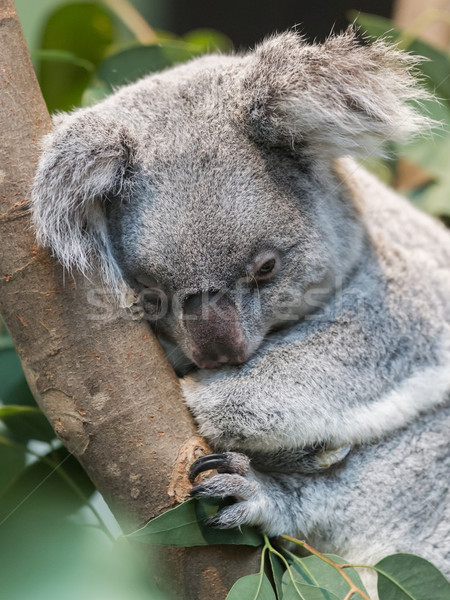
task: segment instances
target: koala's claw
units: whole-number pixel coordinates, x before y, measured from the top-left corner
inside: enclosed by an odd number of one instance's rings
[[[191,465],[189,473],[189,479],[192,484],[198,475],[202,472],[213,469],[217,470],[221,473],[236,473],[240,475],[246,475],[248,471],[250,461],[245,455],[234,452],[224,452],[226,453],[212,454],[203,456],[198,459]]]
[[[189,472],[189,480],[192,484],[201,472],[213,469],[218,469],[226,466],[227,460],[227,453],[221,453],[219,454],[212,454],[203,456],[197,459],[191,466]]]
[[[233,497],[239,500],[248,500],[253,498],[259,487],[257,482],[246,478],[237,474],[223,473],[213,477],[210,479],[199,484],[190,491],[191,497],[214,497],[218,498]]]
[[[221,508],[218,513],[207,521],[208,526],[225,529],[247,525],[257,525],[261,523],[263,512],[266,508],[270,509],[270,503],[263,491],[259,482],[253,479],[236,474],[225,473],[216,475],[210,479],[200,484],[191,490],[191,496],[198,498],[234,498],[236,502],[232,505]],[[268,514],[274,514],[269,509]]]
[[[238,503],[220,510],[214,517],[211,517],[207,522],[207,526],[220,529],[225,529],[239,527],[246,525],[250,525],[252,521],[251,516],[252,511],[247,503]]]

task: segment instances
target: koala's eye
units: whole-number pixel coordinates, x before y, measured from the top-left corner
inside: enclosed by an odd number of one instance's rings
[[[271,252],[265,252],[257,257],[253,264],[252,278],[258,282],[270,281],[278,272],[280,265],[280,260],[278,254]]]
[[[258,277],[264,277],[270,274],[273,270],[276,262],[275,259],[269,259],[271,260],[265,262],[258,270],[255,274]]]

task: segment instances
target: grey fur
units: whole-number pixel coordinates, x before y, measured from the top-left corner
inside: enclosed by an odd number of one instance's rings
[[[163,342],[188,363],[194,354],[183,311],[186,299],[204,292],[227,289],[225,314],[232,314],[233,334],[210,318],[204,335],[221,335],[229,345],[246,338],[246,364],[193,371],[182,379],[185,396],[202,432],[217,449],[242,453],[260,463],[277,465],[273,472],[220,473],[202,486],[202,495],[234,495],[240,502],[224,509],[215,521],[218,526],[257,524],[270,534],[288,533],[306,536],[320,548],[360,562],[371,562],[392,551],[413,551],[430,558],[450,574],[450,539],[447,490],[450,375],[450,235],[440,224],[422,214],[346,156],[378,152],[383,140],[402,140],[429,124],[408,101],[425,96],[415,84],[412,58],[381,42],[361,46],[352,29],[321,44],[307,45],[293,32],[271,38],[246,56],[207,56],[128,85],[96,106],[58,117],[54,132],[48,136],[35,180],[32,209],[37,233],[67,268],[101,268],[109,285],[120,295],[125,283],[153,288],[171,307],[156,323]],[[301,449],[322,444],[330,447],[355,445],[346,462],[327,472],[307,475],[295,471]],[[252,286],[256,265],[269,255],[279,260],[279,272],[271,281]]]

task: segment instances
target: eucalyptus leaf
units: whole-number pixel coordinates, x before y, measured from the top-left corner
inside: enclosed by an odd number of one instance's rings
[[[214,30],[201,28],[199,29],[192,30],[183,36],[183,40],[188,43],[199,47],[204,52],[212,52],[216,51],[229,52],[233,49],[233,44],[230,38],[222,33]]]
[[[14,345],[10,337],[6,332],[7,331],[3,331],[0,335],[0,352],[2,352],[6,350],[14,350]],[[1,324],[1,320],[0,322],[0,332],[2,328]]]
[[[349,591],[349,585],[342,576],[336,569],[319,558],[315,556],[309,556],[301,558],[289,553],[289,555],[292,559],[291,572],[294,578],[298,582],[323,588],[334,594],[340,599],[345,597]],[[350,578],[362,591],[367,593],[361,580],[356,570],[352,568],[349,568],[344,571]],[[338,564],[346,564],[348,561],[336,555],[328,554],[326,556]],[[289,584],[290,578],[286,572],[283,576],[283,584]],[[355,600],[360,599],[361,595],[354,595]]]
[[[0,566],[2,597],[6,600],[168,600],[168,596],[158,589],[153,581],[160,578],[156,561],[151,554],[144,567],[144,561],[139,559],[130,544],[112,544],[102,531],[86,524],[80,525],[83,516],[77,512],[77,518],[59,518],[60,514],[70,514],[71,507],[59,507],[56,513],[37,503],[32,495],[24,505],[32,504],[32,509],[25,514],[21,513],[19,519],[14,518],[16,513],[2,523],[0,539]],[[59,503],[64,502],[64,498],[60,498]]]
[[[276,600],[275,594],[268,578],[264,573],[245,576],[236,581],[227,596],[225,600]]]
[[[421,166],[426,171],[434,176],[444,178],[448,173],[450,146],[450,140],[449,132],[442,132],[441,136],[436,136],[432,138],[424,138],[416,141],[409,145],[400,147],[400,153],[411,161]]]
[[[208,527],[205,522],[217,513],[221,506],[213,505],[197,499],[189,499],[175,508],[168,511],[152,520],[140,529],[127,536],[139,542],[155,545],[192,546],[215,544],[230,544],[260,546],[263,542],[261,535],[256,530],[247,527],[225,530]]]
[[[39,414],[42,412],[37,407],[18,405],[5,405],[0,407],[0,421],[11,416],[29,414]]]
[[[27,466],[4,489],[0,490],[0,521],[15,516],[20,520],[26,515],[38,511],[45,511],[52,514],[55,519],[66,516],[83,506],[86,500],[95,490],[93,485],[76,459],[64,448],[60,448],[47,454],[43,460],[38,460]]]
[[[426,560],[413,554],[400,553],[385,557],[376,564],[378,575],[378,592],[380,600],[450,600],[450,583],[436,567]]]
[[[110,94],[112,90],[110,86],[106,83],[100,80],[95,80],[92,85],[91,85],[84,90],[83,95],[81,101],[81,105],[84,107],[93,105],[100,101],[106,97]]]
[[[5,489],[22,471],[25,467],[25,451],[19,448],[13,447],[8,444],[9,438],[5,435],[0,435],[0,491]]]
[[[32,439],[46,442],[50,442],[55,438],[55,434],[48,421],[39,408],[30,406],[18,405],[5,405],[0,407],[0,419],[15,439],[24,442]]]
[[[121,51],[105,59],[99,67],[98,77],[112,88],[132,82],[146,75],[186,61],[201,54],[201,48],[178,41],[171,41],[164,43],[149,45],[138,45]]]
[[[433,215],[450,217],[450,181],[443,183],[433,183],[422,189],[412,191],[409,195],[410,200],[417,206],[426,212]]]
[[[339,597],[326,589],[297,582],[295,584],[291,581],[288,585],[283,596],[283,600],[343,600],[343,597]]]
[[[283,596],[283,590],[282,585],[283,575],[285,571],[285,566],[277,556],[270,551],[269,558],[273,580],[275,585],[276,595],[278,600],[281,600]]]
[[[110,14],[101,4],[92,2],[73,2],[59,7],[50,14],[43,30],[41,49],[47,51],[55,51],[69,53],[81,60],[81,64],[67,62],[43,60],[38,71],[38,76],[45,100],[50,111],[61,110],[67,110],[80,104],[82,95],[86,87],[90,84],[92,73],[85,68],[88,63],[96,67],[104,59],[114,40],[114,27]]]
[[[13,348],[8,349],[6,345],[10,339],[6,336],[2,336],[2,341],[4,345],[4,349],[0,353],[0,403],[5,404],[15,404],[37,406],[27,384],[19,358]]]
[[[432,176],[434,180],[426,186],[413,190],[409,194],[411,200],[423,210],[431,214],[438,215],[450,215],[450,171],[449,167],[450,145],[450,135],[447,134],[445,137],[428,140],[419,141],[401,150],[402,154],[410,161],[420,166],[421,168]]]
[[[159,42],[176,41],[180,39],[176,34],[170,31],[164,29],[154,28],[153,30],[155,34],[158,41]]]
[[[44,60],[67,63],[80,67],[90,72],[94,70],[94,65],[89,61],[78,57],[72,52],[61,50],[56,50],[48,49],[46,50],[36,50],[31,52],[32,60]]]

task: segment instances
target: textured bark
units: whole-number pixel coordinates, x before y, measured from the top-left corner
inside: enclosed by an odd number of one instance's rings
[[[0,0],[0,311],[17,348],[28,381],[35,398],[62,441],[81,463],[125,529],[136,526],[159,514],[184,497],[188,489],[186,470],[190,457],[202,452],[202,442],[195,433],[195,426],[182,401],[178,382],[163,352],[146,323],[130,320],[125,313],[100,311],[93,303],[102,285],[94,277],[89,281],[80,275],[66,276],[45,250],[36,247],[26,208],[26,203],[39,152],[39,140],[52,126],[39,89],[12,0]],[[164,553],[172,571],[171,580],[185,598],[221,598],[239,576],[257,570],[258,552],[247,548],[209,547],[189,549],[168,549]]]

